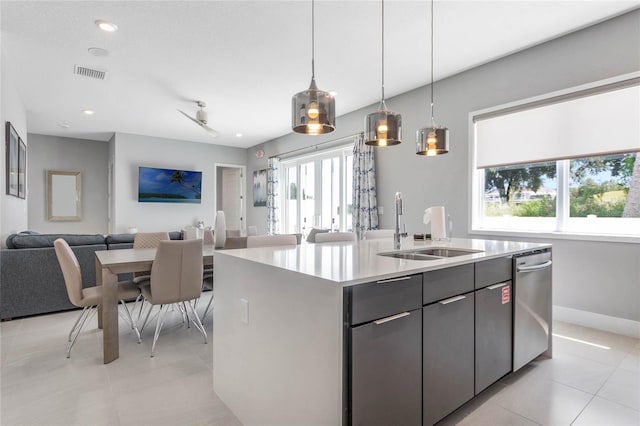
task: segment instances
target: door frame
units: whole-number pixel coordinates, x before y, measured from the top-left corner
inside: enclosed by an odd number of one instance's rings
[[[214,186],[213,184],[214,211],[212,215],[215,219],[216,213],[219,209],[217,196],[218,172],[218,168],[233,168],[241,170],[241,201],[242,199],[241,208],[241,232],[246,233],[246,216],[247,212],[246,193],[246,165],[223,163],[214,163]]]

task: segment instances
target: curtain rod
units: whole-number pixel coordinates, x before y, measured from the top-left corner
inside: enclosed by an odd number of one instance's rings
[[[355,134],[349,135],[339,138],[312,145],[285,152],[283,153],[270,156],[269,158],[281,158],[285,156],[290,156],[290,155],[301,151],[310,150],[317,150],[318,147],[330,144],[336,144],[340,142],[348,139],[353,138],[359,135],[364,135],[364,132],[360,132]]]

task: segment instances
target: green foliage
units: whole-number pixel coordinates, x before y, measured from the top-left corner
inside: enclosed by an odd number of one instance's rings
[[[526,217],[555,217],[556,205],[556,197],[544,196],[540,199],[517,203],[513,202],[507,203],[494,202],[486,204],[485,215],[495,217],[509,215],[507,216]]]
[[[607,181],[599,184],[592,179],[586,179],[580,187],[570,189],[570,217],[585,217],[591,213],[600,217],[621,217],[624,209],[628,187],[623,186],[613,181]]]
[[[617,183],[623,186],[629,186],[633,170],[633,166],[635,161],[636,153],[630,153],[628,154],[621,154],[584,158],[571,160],[570,167],[571,178],[574,183],[581,185],[586,178],[587,180],[589,175],[594,175],[608,170]]]

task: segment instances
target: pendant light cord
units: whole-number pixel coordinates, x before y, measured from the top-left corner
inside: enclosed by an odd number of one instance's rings
[[[315,13],[314,0],[312,0],[312,80],[316,79],[315,78],[315,63],[314,65],[315,57]]]
[[[433,12],[434,8],[434,0],[431,0],[431,12],[430,16],[431,22],[431,32],[430,36],[431,46],[431,68],[430,72],[431,76],[430,75],[431,83],[430,87],[431,93],[430,106],[431,112],[431,124],[432,128],[435,128],[434,111],[434,75],[433,71],[434,65],[433,67],[434,59],[434,16]]]
[[[385,70],[384,63],[384,46],[385,48],[384,41],[384,0],[381,0],[382,10],[382,29],[381,33],[382,37],[382,50],[381,48],[382,56],[381,54],[382,62],[382,68],[381,66],[382,72],[381,74],[382,78],[382,85],[381,89],[382,93],[382,102],[384,103],[385,99],[384,88],[384,68]]]

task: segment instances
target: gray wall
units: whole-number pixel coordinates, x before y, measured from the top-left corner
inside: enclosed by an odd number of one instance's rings
[[[213,226],[215,215],[215,163],[245,165],[246,149],[217,145],[122,133],[116,133],[113,148],[109,150],[113,154],[114,172],[113,199],[114,209],[112,232],[127,232],[127,227],[136,226],[140,232],[167,231],[179,230],[186,226],[195,225],[198,220],[204,221],[206,226]],[[138,170],[139,166],[202,171],[202,196],[200,204],[161,203],[138,203]]]
[[[0,246],[5,247],[6,236],[28,229],[27,211],[30,187],[27,175],[27,187],[26,200],[6,194],[6,159],[5,122],[10,122],[18,134],[24,141],[27,146],[27,171],[29,167],[29,143],[27,139],[27,116],[26,109],[14,82],[14,76],[20,71],[14,69],[11,61],[6,60],[4,50],[0,51],[0,86],[2,95],[0,102],[0,122],[2,126],[0,149],[0,161],[2,165],[0,176]]]
[[[29,134],[30,145],[28,174],[29,190],[28,217],[29,229],[44,233],[108,233],[107,175],[108,146],[106,142],[50,136],[35,134]],[[82,220],[73,222],[54,222],[47,220],[47,174],[48,170],[77,171],[81,172],[81,182]]]
[[[632,12],[456,75],[436,83],[436,121],[450,128],[451,136],[451,152],[446,156],[428,158],[415,155],[414,131],[428,124],[428,87],[423,87],[387,100],[387,107],[402,114],[404,133],[402,145],[377,149],[378,203],[387,213],[380,216],[380,227],[389,228],[393,225],[392,207],[395,191],[404,192],[405,219],[409,233],[423,231],[422,216],[425,207],[444,204],[454,220],[454,237],[468,237],[470,211],[469,188],[470,177],[468,120],[470,112],[640,70],[640,10]],[[600,243],[579,241],[551,240],[555,245],[554,304],[640,322],[640,245],[627,243]],[[266,167],[266,157],[280,153],[363,131],[364,117],[377,106],[373,105],[337,118],[337,131],[319,138],[290,134],[249,149],[247,153],[247,173]],[[247,224],[257,224],[261,233],[266,232],[266,210],[248,204]],[[265,149],[265,158],[255,159],[256,149]],[[605,246],[608,253],[603,257],[594,247]],[[623,259],[637,259],[627,263]]]

